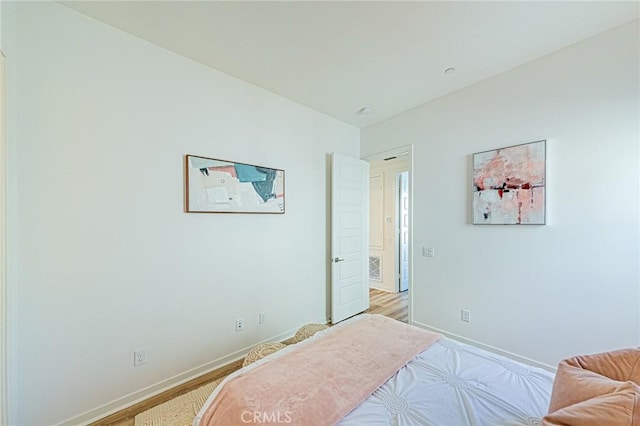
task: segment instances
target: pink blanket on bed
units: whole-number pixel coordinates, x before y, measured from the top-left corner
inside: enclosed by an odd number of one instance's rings
[[[258,424],[265,425],[287,424],[316,426],[334,424],[356,407],[403,366],[442,336],[378,315],[363,315],[348,323],[337,325],[327,333],[316,337],[313,341],[305,342],[296,350],[280,356],[230,380],[224,385],[203,416],[200,424],[205,426]]]

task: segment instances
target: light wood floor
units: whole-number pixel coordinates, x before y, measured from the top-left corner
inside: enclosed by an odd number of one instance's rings
[[[240,360],[235,362],[190,381],[173,389],[171,389],[98,421],[91,424],[90,426],[134,426],[135,422],[134,420],[135,416],[157,405],[161,404],[174,398],[227,375],[240,368],[243,360]],[[370,289],[370,307],[365,313],[381,314],[400,321],[408,322],[408,292],[396,293],[389,293],[374,289]]]
[[[400,293],[390,293],[374,289],[370,289],[370,307],[365,313],[380,314],[407,323],[408,321],[408,290]]]

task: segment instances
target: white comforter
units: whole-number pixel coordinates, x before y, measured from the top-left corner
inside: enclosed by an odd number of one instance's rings
[[[518,425],[540,425],[542,417],[547,413],[554,375],[542,369],[528,366],[465,344],[448,339],[442,339],[428,348],[403,368],[342,420],[339,425],[423,425],[446,426],[478,425],[495,426]]]

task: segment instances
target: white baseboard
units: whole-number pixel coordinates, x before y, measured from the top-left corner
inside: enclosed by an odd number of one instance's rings
[[[395,293],[395,292],[387,288],[379,287],[374,285],[370,285],[369,287],[370,289],[374,289],[385,292],[390,293]]]
[[[412,324],[421,328],[438,333],[455,340],[477,347],[490,352],[510,358],[521,363],[541,368],[550,372],[555,373],[557,369],[555,366],[552,366],[511,352],[467,338],[435,328],[413,320]]]
[[[240,359],[244,358],[251,348],[261,343],[276,341],[282,341],[292,337],[299,328],[299,327],[253,344],[227,355],[211,361],[177,375],[144,388],[88,411],[58,423],[57,426],[71,426],[86,425],[106,417],[175,387],[208,373]]]

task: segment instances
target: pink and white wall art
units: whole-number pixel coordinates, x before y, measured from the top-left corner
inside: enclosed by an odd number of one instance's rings
[[[539,225],[545,224],[545,188],[546,156],[546,140],[524,144],[477,153],[473,154],[473,224],[516,224]]]

